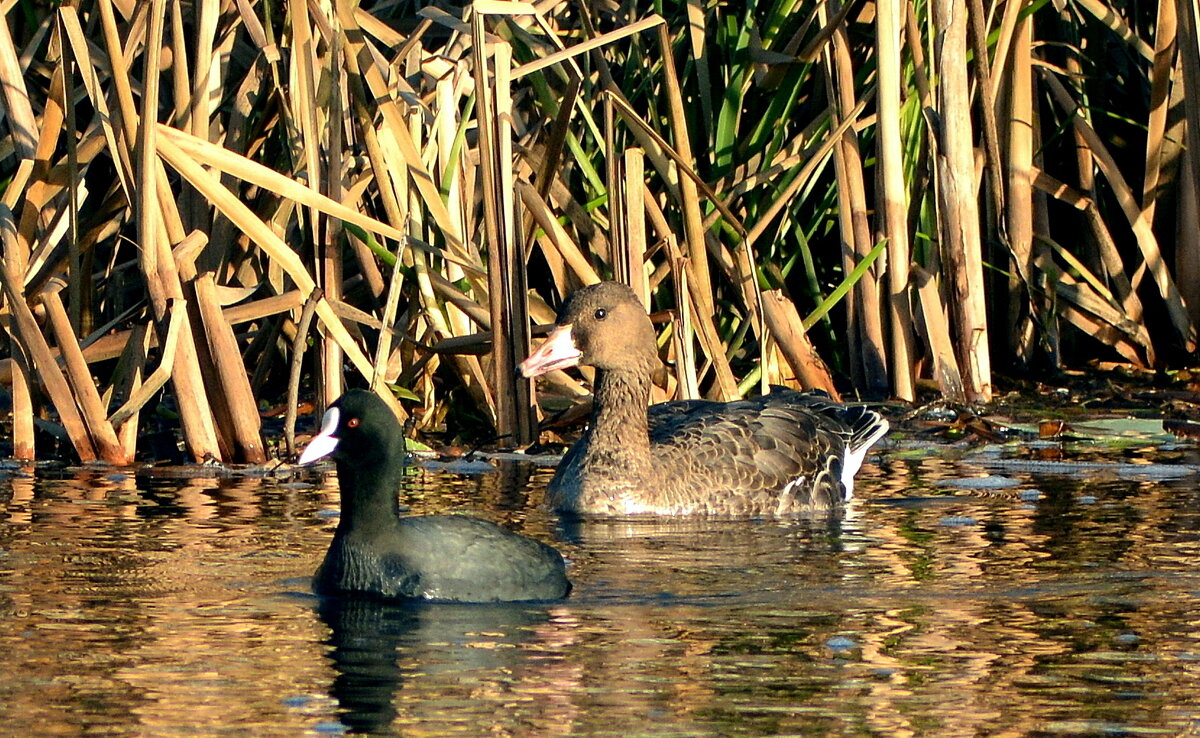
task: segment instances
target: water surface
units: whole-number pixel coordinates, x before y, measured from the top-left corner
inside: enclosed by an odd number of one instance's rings
[[[481,477],[414,471],[401,498],[416,513],[466,510],[554,544],[570,557],[575,592],[568,601],[548,605],[382,607],[370,604],[320,605],[307,586],[336,525],[337,484],[330,470],[287,477],[180,478],[100,469],[2,470],[0,489],[0,734],[141,736],[391,734],[440,736],[1037,735],[1179,735],[1200,732],[1200,490],[1192,450],[1132,449],[1078,467],[1013,463],[1005,452],[892,452],[873,459],[861,473],[858,498],[841,520],[660,520],[560,521],[540,505],[549,472],[514,463]]]

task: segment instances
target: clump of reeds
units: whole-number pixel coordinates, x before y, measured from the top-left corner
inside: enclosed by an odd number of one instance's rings
[[[613,277],[631,284],[655,313],[671,368],[660,396],[732,398],[776,382],[913,400],[919,380],[930,379],[952,400],[987,401],[993,366],[1053,365],[1097,354],[1147,367],[1194,350],[1198,282],[1197,173],[1197,28],[1173,3],[983,4],[975,0],[840,2],[679,3],[666,19],[637,4],[478,1],[455,13],[417,4],[98,0],[11,13],[0,29],[0,69],[5,117],[0,321],[10,350],[0,376],[11,387],[14,454],[32,458],[35,417],[58,425],[81,458],[126,463],[136,456],[143,412],[167,390],[191,458],[259,462],[265,458],[259,410],[284,405],[289,444],[301,386],[328,402],[349,382],[370,386],[425,428],[444,423],[451,392],[463,396],[509,445],[533,441],[538,419],[532,388],[511,371],[559,300],[579,285]],[[579,380],[558,372],[541,389],[567,398],[587,392]]]

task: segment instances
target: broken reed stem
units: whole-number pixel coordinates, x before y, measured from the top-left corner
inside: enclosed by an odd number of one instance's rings
[[[231,326],[225,319],[218,301],[216,282],[211,271],[197,276],[192,282],[210,353],[217,372],[216,380],[221,390],[213,393],[214,401],[223,403],[232,422],[232,434],[236,447],[236,458],[243,463],[261,464],[267,460],[261,436],[261,421],[257,405],[242,358],[238,343]]]
[[[85,423],[76,406],[70,385],[55,359],[21,291],[21,281],[10,269],[7,264],[0,264],[0,279],[16,329],[16,333],[30,359],[41,383],[58,412],[60,420],[81,461],[88,462],[97,460],[98,455]]]
[[[285,449],[289,458],[294,457],[296,452],[295,443],[295,426],[298,412],[299,390],[303,358],[306,350],[308,337],[310,332],[317,305],[322,299],[323,295],[320,289],[313,289],[303,307],[292,346],[292,356],[290,365],[285,409],[284,430]]]
[[[42,303],[46,309],[48,320],[61,354],[65,360],[66,375],[79,408],[88,433],[101,461],[117,465],[125,465],[131,462],[107,417],[96,386],[71,325],[70,318],[59,294],[66,285],[60,281],[42,293]]]
[[[13,458],[23,461],[32,461],[36,458],[34,438],[34,410],[26,371],[23,367],[14,372],[11,386],[12,400],[13,448]],[[10,332],[7,338],[15,357],[20,350],[15,345],[15,338]]]

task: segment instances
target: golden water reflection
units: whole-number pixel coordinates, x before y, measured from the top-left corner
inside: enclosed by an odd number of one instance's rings
[[[1200,726],[1200,573],[1200,493],[1195,480],[1096,479],[1012,474],[1017,485],[994,495],[941,486],[941,481],[986,473],[962,461],[887,460],[864,470],[859,499],[842,521],[559,521],[540,504],[547,473],[510,465],[501,473],[465,478],[429,472],[413,474],[403,499],[413,512],[467,510],[556,544],[570,556],[576,593],[563,604],[512,607],[319,605],[306,586],[335,524],[336,488],[331,476],[178,478],[96,471],[2,471],[0,482],[0,734],[77,735],[307,734],[500,735],[1072,735],[1110,733],[1186,734]]]

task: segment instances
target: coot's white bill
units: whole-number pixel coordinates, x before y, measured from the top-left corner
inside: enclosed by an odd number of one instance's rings
[[[334,434],[338,426],[340,415],[339,408],[329,408],[324,415],[320,431],[308,444],[296,463],[304,465],[325,457],[332,453],[337,447],[339,440]]]

